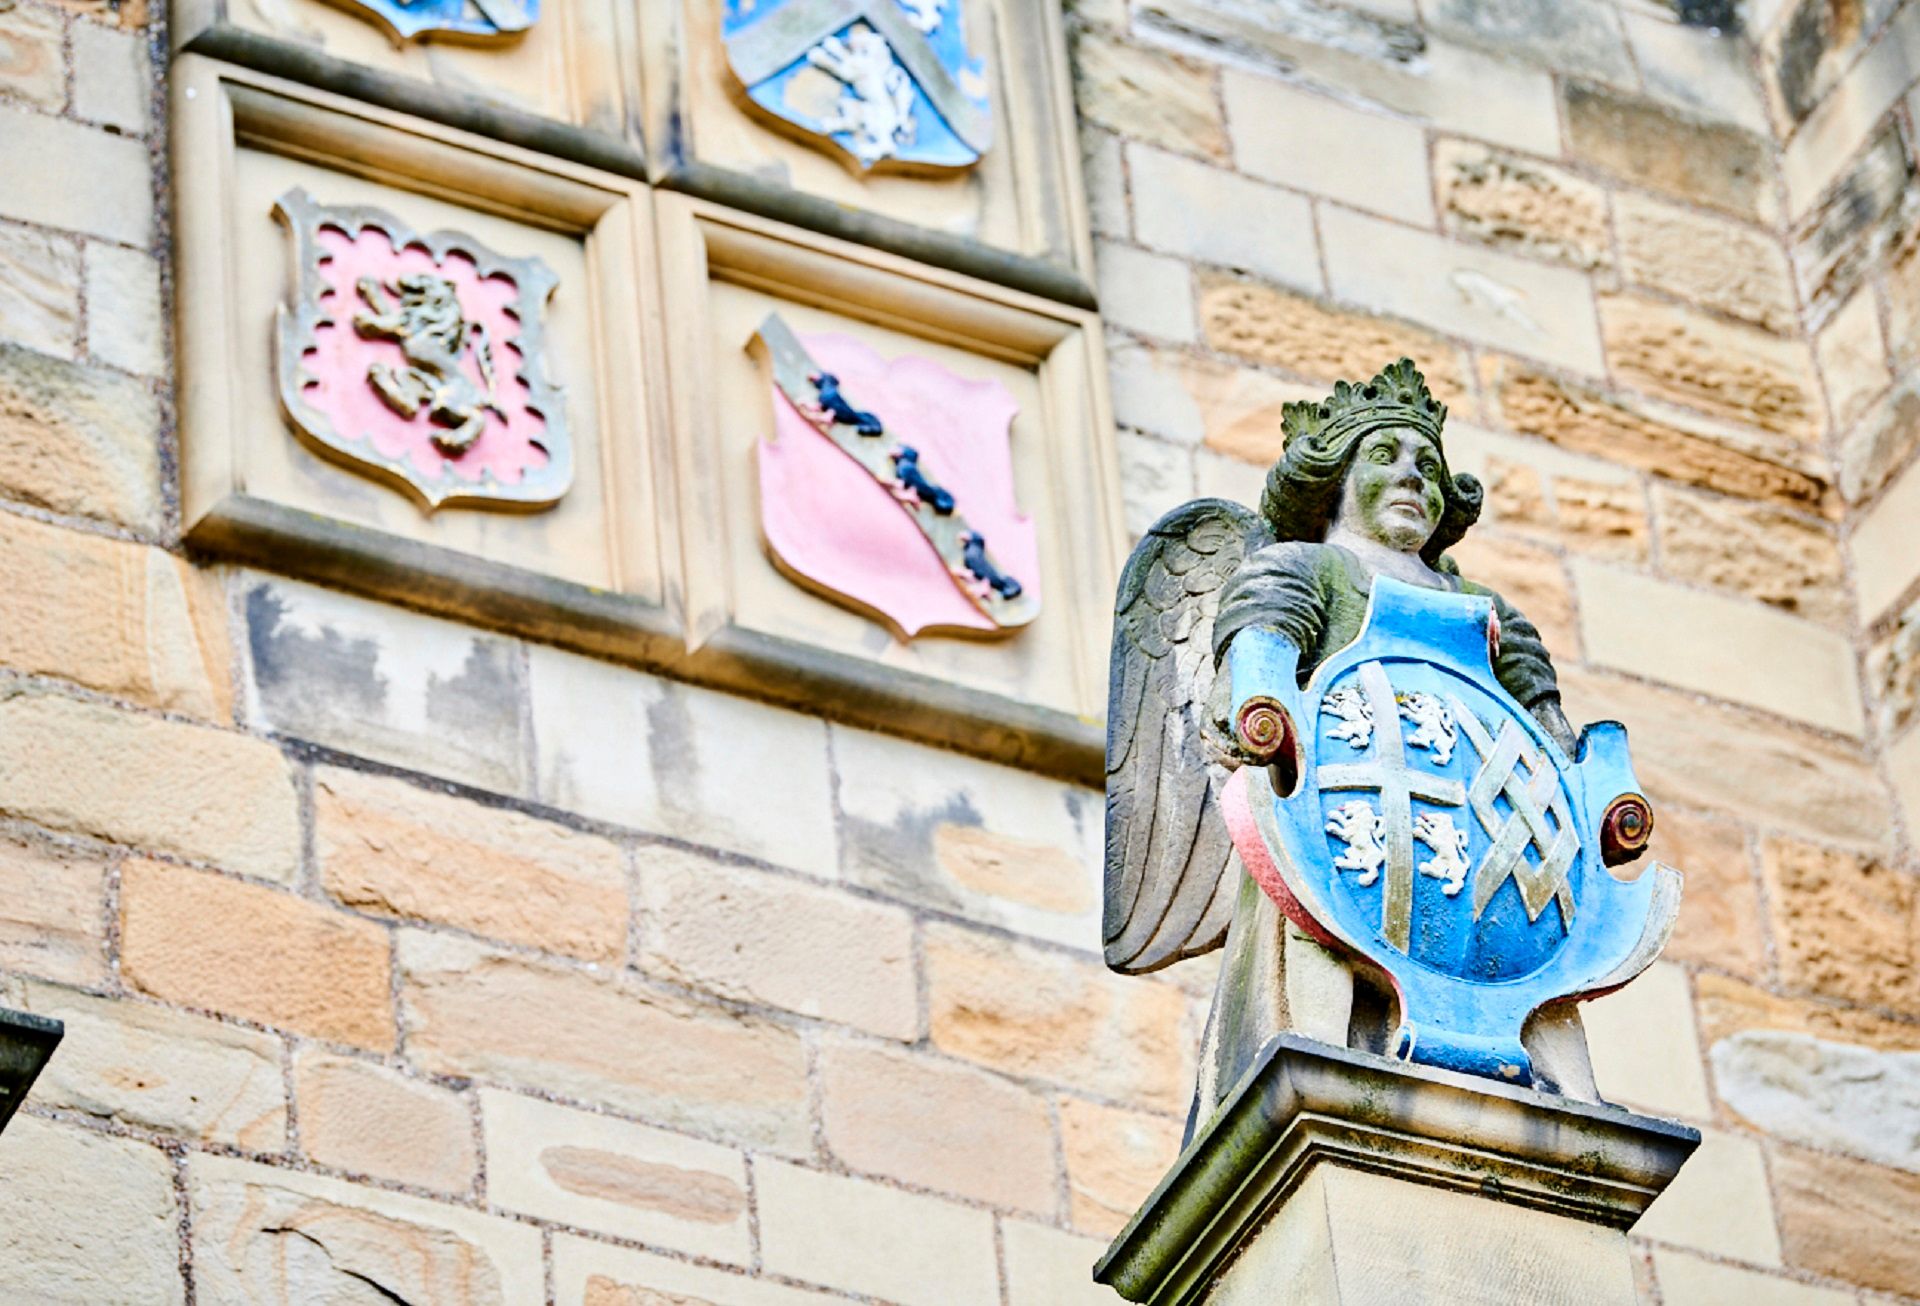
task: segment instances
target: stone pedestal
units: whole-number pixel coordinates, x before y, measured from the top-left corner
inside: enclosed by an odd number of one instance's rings
[[[64,1025],[59,1021],[26,1013],[0,1008],[0,1130],[4,1130],[64,1034]]]
[[[1636,1298],[1626,1231],[1663,1190],[1699,1142],[1698,1132],[1681,1125],[1286,1035],[1274,1040],[1095,1267],[1095,1277],[1132,1301],[1171,1306],[1442,1304],[1632,1306]]]

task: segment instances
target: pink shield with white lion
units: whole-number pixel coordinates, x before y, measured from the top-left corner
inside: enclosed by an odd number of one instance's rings
[[[761,325],[754,342],[773,370],[774,435],[757,446],[762,528],[769,550],[782,570],[813,590],[883,621],[907,638],[927,632],[1009,633],[1037,617],[1040,601],[1037,531],[1016,501],[1009,432],[1018,404],[998,381],[965,379],[936,362],[912,356],[886,360],[860,341],[842,334],[796,335],[774,314]]]

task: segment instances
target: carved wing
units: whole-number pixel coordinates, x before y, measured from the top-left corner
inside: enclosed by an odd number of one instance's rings
[[[1272,540],[1256,512],[1228,500],[1206,499],[1185,504],[1157,521],[1133,551],[1119,583],[1111,658],[1108,715],[1104,941],[1106,962],[1117,971],[1142,974],[1221,945],[1238,890],[1225,875],[1232,846],[1215,798],[1229,773],[1211,757],[1202,738],[1214,675],[1212,640],[1222,587],[1248,553]]]

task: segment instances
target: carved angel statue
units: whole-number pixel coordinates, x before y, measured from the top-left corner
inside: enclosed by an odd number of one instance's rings
[[[1553,663],[1535,627],[1499,595],[1464,578],[1447,553],[1479,518],[1483,488],[1473,476],[1449,472],[1443,440],[1444,411],[1411,361],[1402,359],[1362,386],[1343,382],[1321,403],[1288,404],[1283,413],[1284,453],[1269,472],[1258,511],[1219,498],[1190,502],[1158,520],[1134,550],[1120,581],[1111,658],[1105,880],[1105,958],[1120,973],[1144,973],[1224,947],[1225,953],[1201,1052],[1199,1082],[1187,1133],[1206,1119],[1270,1037],[1287,1030],[1339,1045],[1382,1050],[1395,1021],[1391,991],[1293,925],[1239,864],[1217,799],[1232,770],[1249,761],[1227,722],[1226,676],[1217,674],[1237,636],[1256,628],[1276,631],[1298,651],[1299,680],[1360,634],[1375,578],[1489,597],[1497,618],[1497,680],[1569,754],[1576,742],[1562,709]],[[1543,1087],[1596,1099],[1578,1018],[1566,1003],[1537,1012],[1522,1035]],[[1399,723],[1376,720],[1357,693],[1321,708],[1340,719],[1330,735],[1357,750]],[[1451,752],[1454,723],[1436,704],[1401,702],[1417,748]],[[1335,814],[1353,869],[1366,871],[1377,835],[1365,803]],[[1463,839],[1429,821],[1417,834],[1434,852],[1422,873],[1458,882]]]

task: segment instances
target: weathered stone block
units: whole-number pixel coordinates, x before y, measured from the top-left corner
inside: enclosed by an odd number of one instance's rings
[[[377,760],[506,793],[526,793],[529,784],[523,728],[525,691],[520,648],[515,642],[444,621],[296,582],[254,576],[247,581],[241,601],[246,625],[248,718],[261,727]]]
[[[1572,562],[1575,584],[1581,596],[1583,643],[1590,662],[1758,708],[1794,720],[1855,736],[1865,732],[1855,655],[1850,640],[1841,633],[1755,604],[1685,588],[1578,558]],[[1758,647],[1768,650],[1764,660],[1750,655]]]
[[[390,982],[390,948],[386,931],[373,924],[275,890],[166,864],[138,861],[123,868],[120,900],[122,970],[129,984],[163,999],[213,1010],[323,1039],[378,1050],[391,1049],[395,1038]]]
[[[731,1306],[830,1306],[847,1300],[842,1296],[809,1291],[668,1256],[644,1252],[563,1233],[553,1237],[552,1263],[556,1306],[676,1306],[680,1303],[727,1303]]]
[[[763,1158],[754,1158],[763,1265],[772,1273],[913,1306],[987,1306],[1000,1300],[993,1244],[993,1219],[989,1213],[855,1179],[830,1175]]]
[[[0,493],[53,511],[109,520],[136,530],[157,531],[161,517],[159,450],[160,415],[157,401],[144,385],[127,377],[61,362],[11,345],[0,345]]]
[[[1120,467],[1126,527],[1130,538],[1138,539],[1164,513],[1194,497],[1195,487],[1192,452],[1187,448],[1122,430],[1116,438]]]
[[[947,926],[931,926],[925,938],[932,1043],[942,1051],[1023,1078],[1037,1078],[1111,1099],[1174,1112],[1186,1109],[1192,1083],[1192,1042],[1184,1025],[1185,1003],[1179,991],[1170,986],[1109,975],[1098,965],[1007,942],[1001,938]]]
[[[1785,447],[1781,440],[1744,439],[1732,431],[1689,429],[1678,418],[1651,414],[1516,364],[1495,364],[1487,369],[1487,386],[1498,394],[1501,412],[1512,429],[1551,441],[1567,449],[1638,468],[1688,484],[1819,511],[1829,502],[1829,488],[1822,462]]]
[[[287,1118],[280,1041],[273,1036],[136,1000],[102,998],[50,985],[26,982],[4,991],[5,1005],[63,1021],[67,1035],[32,1090],[34,1102],[119,1124],[257,1152],[278,1152],[285,1146]]]
[[[1172,1164],[1180,1149],[1181,1125],[1172,1117],[1129,1111],[1075,1098],[1061,1098],[1058,1109],[1073,1226],[1087,1233],[1108,1236],[1118,1233]]]
[[[299,1115],[301,1149],[310,1159],[330,1168],[460,1196],[472,1190],[477,1171],[473,1116],[467,1097],[373,1063],[304,1047],[293,1063],[293,1090]]]
[[[640,966],[646,973],[740,1001],[766,1004],[908,1042],[916,1040],[920,1031],[911,916],[905,911],[750,868],[731,867],[693,852],[657,845],[638,852],[642,918]]]
[[[1615,221],[1621,252],[1621,271],[1626,280],[1755,324],[1783,336],[1797,332],[1798,315],[1792,270],[1778,240],[1752,228],[1658,201],[1624,190],[1615,197]]]
[[[1601,268],[1612,264],[1606,193],[1601,187],[1562,170],[1523,157],[1501,153],[1477,142],[1443,138],[1435,145],[1433,166],[1444,224],[1449,233],[1498,248],[1583,269]]]
[[[1654,835],[1647,857],[1680,869],[1686,878],[1679,916],[1665,954],[1671,960],[1700,962],[1758,978],[1766,967],[1765,929],[1758,886],[1744,829],[1729,822],[1665,805],[1657,811]]]
[[[1920,877],[1873,859],[1775,836],[1762,845],[1762,860],[1782,980],[1791,986],[1866,1005],[1920,1014]]]
[[[1920,74],[1920,15],[1907,9],[1894,20],[1797,131],[1781,155],[1780,172],[1786,187],[1789,217],[1797,221],[1837,177]]]
[[[1647,94],[1672,104],[1691,117],[1729,124],[1764,136],[1771,132],[1771,122],[1755,80],[1749,44],[1717,31],[1674,21],[1675,7],[1657,2],[1641,6],[1621,5],[1620,18]]]
[[[1340,98],[1379,105],[1395,113],[1525,151],[1552,156],[1560,151],[1551,75],[1423,32],[1413,8],[1403,0],[1374,0],[1338,7],[1296,0],[1253,7],[1216,0],[1139,0],[1132,7],[1139,30],[1164,35],[1187,49],[1196,45],[1218,51],[1224,64],[1223,81],[1242,76],[1237,66],[1266,70],[1331,88]]]
[[[1220,265],[1252,273],[1268,280],[1317,292],[1322,286],[1311,203],[1298,193],[1260,184],[1236,173],[1133,142],[1126,148],[1132,185],[1134,234],[1139,243],[1190,262]]]
[[[1845,429],[1866,412],[1873,400],[1886,389],[1891,377],[1873,294],[1859,291],[1832,316],[1816,337],[1816,355],[1825,383],[1836,429]],[[1846,490],[1849,480],[1847,447],[1851,440],[1842,447],[1841,485],[1851,499],[1858,492]]]
[[[1780,1237],[1775,1228],[1774,1206],[1761,1146],[1745,1135],[1703,1129],[1700,1147],[1670,1186],[1632,1229],[1637,1236],[1758,1265],[1779,1266],[1782,1262]]]
[[[1134,45],[1101,30],[1083,30],[1075,40],[1072,57],[1078,111],[1084,120],[1140,141],[1222,162],[1229,158],[1231,147],[1214,84],[1214,69],[1204,62]]]
[[[322,881],[333,898],[355,909],[404,920],[432,921],[518,944],[593,961],[619,961],[626,951],[628,908],[624,855],[615,844],[511,811],[486,807],[390,779],[327,767],[313,777],[314,851]]]
[[[1914,1238],[1911,1213],[1920,1207],[1920,1176],[1795,1147],[1779,1146],[1771,1149],[1772,1172],[1779,1204],[1781,1233],[1787,1261],[1794,1267],[1884,1291],[1906,1293],[1920,1280],[1920,1239]]]
[[[490,1089],[480,1094],[488,1162],[488,1201],[501,1209],[734,1264],[749,1265],[752,1254],[746,1162],[738,1151],[669,1132]]]
[[[1702,1043],[1710,1049],[1725,1039],[1746,1031],[1797,1031],[1828,1040],[1891,1050],[1911,1050],[1916,1043],[1913,1025],[1828,1000],[1781,996],[1736,978],[1703,970],[1694,976]]]
[[[122,32],[89,22],[75,23],[72,32],[74,63],[73,112],[78,116],[136,137],[147,132],[151,74],[145,32]]]
[[[1831,625],[1843,624],[1847,614],[1845,570],[1837,541],[1827,524],[1762,505],[1659,487],[1654,494],[1662,569],[1677,578],[1739,593],[1785,611]]]
[[[1874,626],[1904,596],[1920,573],[1920,463],[1911,462],[1871,508],[1855,519],[1848,546],[1861,625]]]
[[[198,1153],[189,1161],[187,1182],[192,1210],[192,1255],[199,1301],[275,1306],[338,1301],[394,1301],[448,1303],[452,1306],[511,1306],[544,1298],[544,1275],[540,1231],[532,1226],[474,1211],[295,1171]]]
[[[1799,1032],[1757,1031],[1738,1033],[1712,1046],[1711,1055],[1716,1087],[1722,1101],[1739,1116],[1772,1135],[1827,1150],[1842,1152],[1896,1168],[1920,1173],[1920,1141],[1910,1127],[1915,1104],[1920,1102],[1920,1051],[1892,1052],[1825,1040]]]
[[[1915,206],[1907,193],[1912,171],[1899,130],[1891,124],[1805,220],[1793,246],[1796,276],[1802,297],[1816,318],[1853,292],[1912,215]]]
[[[1595,376],[1603,371],[1599,336],[1594,326],[1592,286],[1586,277],[1570,269],[1548,267],[1342,209],[1326,208],[1320,213],[1320,231],[1332,294],[1376,311],[1395,313],[1432,327]]]
[[[101,692],[169,711],[223,720],[232,719],[231,664],[222,577],[186,564],[161,550],[51,526],[19,516],[0,515],[0,573],[10,578],[0,595],[0,661],[18,671],[65,678]]]
[[[1096,271],[1105,318],[1109,324],[1167,341],[1190,342],[1197,338],[1192,279],[1188,266],[1180,261],[1105,240],[1096,243]]]
[[[1098,1239],[1081,1237],[1047,1226],[1019,1220],[1002,1220],[1001,1234],[1005,1257],[1008,1301],[1026,1306],[1113,1306],[1117,1296],[1109,1289],[1092,1281],[1087,1269],[1105,1249]]]
[[[1851,1294],[1711,1261],[1678,1252],[1658,1248],[1652,1252],[1652,1263],[1663,1301],[1678,1303],[1726,1303],[1741,1306],[1853,1306],[1855,1299]]]
[[[1625,181],[1771,226],[1777,217],[1771,151],[1764,138],[1738,128],[1693,120],[1654,100],[1568,79],[1561,90],[1570,155],[1576,160]]]
[[[1520,462],[1493,455],[1486,457],[1482,479],[1487,493],[1485,517],[1489,522],[1562,545],[1570,550],[1621,561],[1644,561],[1650,532],[1644,488],[1633,477],[1610,483],[1566,475],[1550,476],[1533,462]]]
[[[1559,0],[1548,6],[1522,0],[1442,0],[1422,10],[1433,30],[1459,41],[1485,46],[1507,57],[1520,56],[1571,73],[1629,86],[1638,80],[1615,11],[1600,0]]]
[[[1705,704],[1694,698],[1615,678],[1562,668],[1561,682],[1571,720],[1618,719],[1630,727],[1638,775],[1657,802],[1665,799],[1736,816],[1758,824],[1858,847],[1878,848],[1890,845],[1891,807],[1873,766],[1860,749],[1834,743],[1813,733]]]
[[[1712,1112],[1699,1044],[1695,1035],[1688,975],[1676,965],[1657,963],[1619,991],[1583,1004],[1580,1008],[1590,1047],[1596,1081],[1603,1099],[1654,1113],[1698,1120],[1711,1118]]]
[[[1920,711],[1920,601],[1902,610],[1887,632],[1869,648],[1866,661],[1867,683],[1876,705],[1876,716],[1882,731],[1888,736],[1898,734]]]
[[[0,969],[76,984],[98,983],[107,976],[106,929],[102,908],[106,895],[106,862],[102,856],[24,838],[0,838]]]
[[[131,1306],[161,1306],[186,1300],[179,1265],[180,1211],[174,1192],[173,1160],[156,1147],[28,1117],[16,1117],[0,1143],[0,1162],[8,1178],[0,1187],[0,1295],[14,1301],[70,1301]]]
[[[144,142],[16,108],[0,108],[0,171],[10,182],[0,200],[0,216],[95,236],[143,248],[153,240],[153,206],[150,162]]]
[[[546,803],[606,821],[750,856],[824,877],[835,875],[838,857],[830,788],[826,726],[818,719],[537,646],[529,658],[538,797]],[[743,801],[739,777],[754,774],[779,777]]]
[[[163,372],[167,364],[165,329],[162,322],[159,261],[142,252],[93,242],[86,251],[87,331],[89,352],[104,362],[149,377]],[[118,33],[105,33],[114,39],[123,39]]]
[[[13,223],[0,223],[0,336],[43,354],[71,360],[77,351],[80,329],[79,292],[82,280],[78,242]]]
[[[0,15],[0,90],[20,100],[57,115],[64,107],[67,95],[66,84],[67,67],[63,49],[65,25],[58,10],[38,4],[16,4]]]
[[[1905,465],[1914,448],[1920,444],[1920,387],[1905,379],[1885,394],[1841,443],[1838,451],[1840,491],[1848,500],[1856,502],[1872,495]]]
[[[848,1168],[1006,1208],[1047,1216],[1056,1214],[1058,1178],[1054,1133],[1045,1101],[1036,1094],[973,1068],[922,1055],[837,1040],[822,1045],[819,1058],[822,1130],[828,1150]]]
[[[1460,351],[1429,332],[1391,320],[1350,312],[1284,291],[1229,279],[1208,279],[1200,287],[1200,312],[1208,346],[1289,372],[1327,382],[1373,375],[1385,364],[1403,356],[1418,359],[1434,395],[1458,411],[1470,413],[1471,401]]]
[[[1617,378],[1654,396],[1702,411],[1723,420],[1757,426],[1805,445],[1819,441],[1824,428],[1824,413],[1808,347],[1751,329],[1727,324],[1671,305],[1631,295],[1608,295],[1599,302],[1608,359]]]
[[[1088,127],[1081,132],[1081,151],[1083,183],[1086,189],[1090,226],[1095,236],[1124,240],[1131,236],[1131,220],[1122,140],[1113,134]]]
[[[645,988],[625,979],[487,950],[464,940],[409,932],[400,938],[401,1004],[409,1031],[408,1055],[413,1064],[432,1073],[479,1077],[596,1102],[670,1124],[790,1152],[810,1152],[805,1055],[800,1038],[789,1029]]]
[[[847,881],[915,903],[1069,945],[1088,946],[1097,933],[1103,808],[1098,792],[882,735],[834,729]]]
[[[247,736],[130,713],[50,695],[23,693],[0,699],[0,810],[62,830],[205,861],[260,878],[289,881],[297,865],[300,840],[295,792],[285,760],[277,748]]]
[[[1435,214],[1424,133],[1415,125],[1353,108],[1269,78],[1228,70],[1223,76],[1223,93],[1238,166],[1252,176],[1323,195],[1340,202],[1419,226],[1430,226]],[[1257,222],[1248,223],[1249,214],[1224,210],[1213,216],[1216,222],[1244,230],[1246,239],[1259,239]],[[1310,223],[1301,244],[1308,258],[1315,252]],[[1137,216],[1143,178],[1136,167],[1134,174]],[[1364,154],[1370,166],[1362,170],[1351,165],[1356,154]],[[1266,240],[1287,240],[1286,232],[1268,232]],[[1294,278],[1276,278],[1295,284],[1313,284]],[[1194,214],[1192,220],[1205,224],[1205,216]]]

